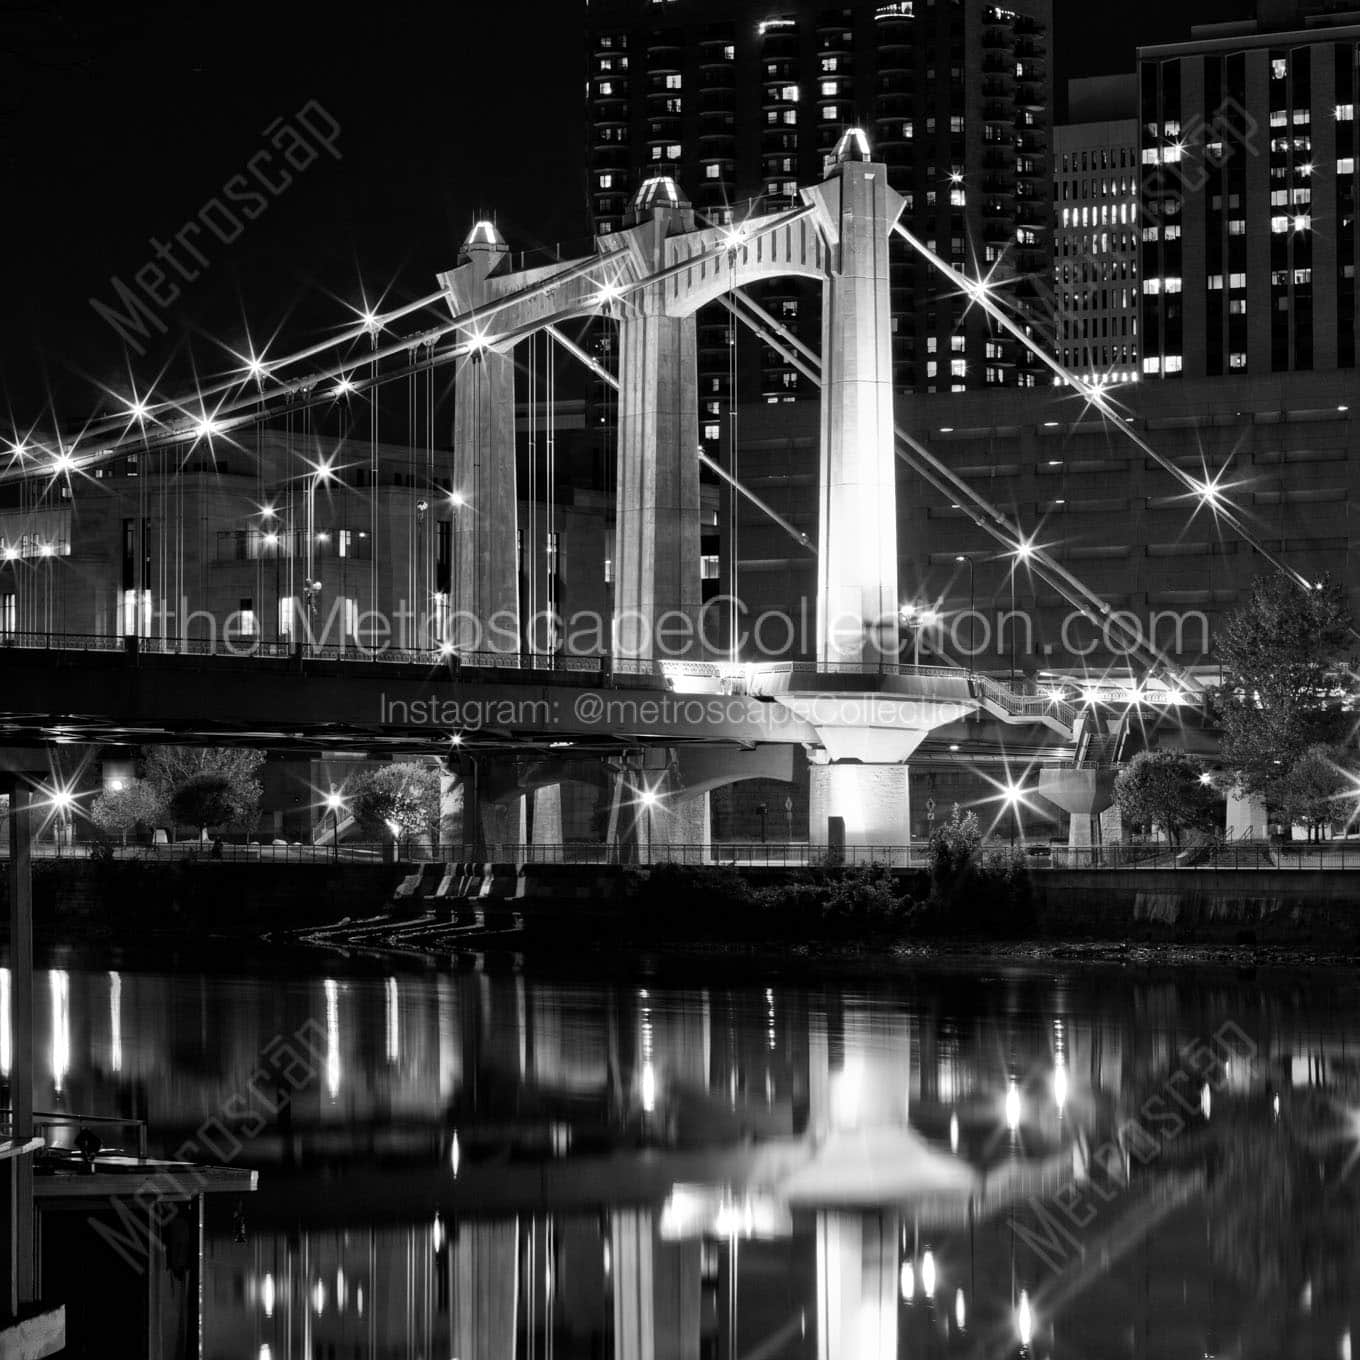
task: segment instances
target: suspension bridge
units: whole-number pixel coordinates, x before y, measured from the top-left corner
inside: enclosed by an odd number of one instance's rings
[[[140,590],[129,635],[71,636],[51,627],[10,631],[0,737],[18,749],[68,741],[232,738],[281,747],[335,745],[427,750],[462,746],[490,758],[515,746],[636,753],[619,762],[616,827],[625,838],[641,801],[673,808],[678,836],[694,841],[683,806],[719,784],[767,772],[753,752],[803,747],[810,759],[813,837],[843,836],[847,845],[895,844],[908,817],[907,762],[922,755],[1037,760],[1067,767],[1042,777],[1039,791],[1072,813],[1075,838],[1110,800],[1107,767],[1130,720],[1181,726],[1199,712],[1200,684],[1071,572],[1025,527],[952,470],[894,415],[888,245],[898,236],[1048,368],[1222,523],[1304,590],[1314,585],[1256,539],[1219,479],[1190,475],[1120,417],[1110,391],[1063,368],[1004,306],[992,278],[961,273],[898,222],[902,204],[861,131],[847,132],[799,207],[715,225],[700,222],[674,180],[658,176],[641,185],[623,229],[600,236],[589,256],[518,269],[498,228],[479,221],[434,292],[384,312],[367,307],[335,336],[284,355],[247,353],[239,370],[178,400],[132,392],[122,411],[49,438],[16,437],[0,482],[21,482],[32,506],[133,454],[172,480],[188,455],[238,443],[271,420],[297,421],[340,398],[369,403],[372,603],[382,554],[377,486],[380,390],[401,380],[425,382],[428,489],[459,509],[449,598],[394,645],[355,637],[335,648],[310,638],[316,486],[333,474],[325,460],[301,458],[306,527],[302,582],[289,555],[288,594],[297,598],[296,627],[274,642],[148,636]],[[896,465],[899,459],[959,507],[1017,572],[1022,566],[1125,647],[1138,680],[1029,694],[963,667],[904,665],[900,658]],[[515,425],[518,345],[536,342],[583,365],[617,396],[613,627],[607,652],[592,656],[524,649],[516,629],[489,642],[485,621],[554,602],[552,572],[522,600]],[[696,315],[716,303],[822,391],[816,539],[789,523],[700,450]],[[699,644],[702,462],[817,558],[816,641],[810,660],[769,662],[705,655]],[[820,355],[753,299],[750,286],[789,275],[816,281],[823,291]],[[455,434],[444,462],[434,453],[432,403],[436,370],[451,368]],[[612,370],[572,340],[564,328],[587,318],[615,327],[617,364]],[[464,804],[456,761],[447,784],[450,839],[477,841],[478,808]],[[726,767],[688,784],[673,751],[693,745],[728,752]],[[414,547],[409,570],[416,597],[434,595],[433,547]],[[680,657],[659,643],[667,623],[697,643]]]

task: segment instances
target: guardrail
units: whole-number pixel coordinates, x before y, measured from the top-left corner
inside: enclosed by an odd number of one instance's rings
[[[718,866],[819,867],[835,862],[848,865],[883,863],[924,868],[930,861],[929,843],[923,841],[873,846],[847,846],[834,854],[828,845],[786,841],[724,841],[678,845],[653,844],[648,851],[645,835],[640,849],[621,850],[593,842],[541,844],[500,843],[482,846],[420,842],[343,841],[341,845],[303,843],[224,842],[219,856],[211,843],[189,839],[173,843],[121,845],[88,840],[36,841],[32,853],[42,859],[88,860],[97,856],[117,860],[329,865],[395,862],[406,864],[485,861],[536,865],[607,864],[639,859],[650,862]],[[1254,840],[1226,841],[1216,846],[1177,850],[1158,842],[1079,847],[1032,841],[1015,843],[1033,869],[1158,870],[1360,870],[1360,841],[1315,844]],[[0,861],[8,857],[8,848],[0,844]]]
[[[1088,847],[1053,846],[1031,859],[1036,866],[1057,869],[1137,870],[1262,870],[1311,871],[1360,870],[1360,841],[1309,843],[1242,840],[1226,841],[1218,845],[1177,850],[1162,844],[1118,844]]]

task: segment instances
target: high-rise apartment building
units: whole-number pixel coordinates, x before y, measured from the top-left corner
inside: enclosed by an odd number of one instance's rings
[[[960,268],[991,274],[1028,316],[1034,278],[1047,278],[1051,264],[1051,0],[841,0],[590,0],[588,11],[589,192],[596,227],[617,229],[640,182],[648,175],[673,175],[702,217],[714,221],[783,208],[796,199],[797,188],[821,180],[824,159],[848,127],[861,126],[906,202],[903,220],[919,237]],[[993,333],[985,317],[923,261],[894,240],[895,385],[922,392],[1038,384],[1041,370],[1017,342]],[[727,314],[716,308],[699,318],[704,442],[717,443],[729,396],[730,338]],[[811,394],[804,379],[772,352],[756,345],[735,366],[738,404],[758,399],[777,404]],[[811,345],[819,343],[816,294],[792,280],[762,289],[762,303]]]
[[[1190,42],[1141,48],[1138,55],[1142,197],[1143,372],[1148,378],[1355,368],[1356,355],[1357,64],[1360,60],[1360,15],[1295,3],[1262,3],[1256,21],[1193,29]]]
[[[1138,273],[1140,247],[1139,190],[1140,171],[1136,80],[1130,76],[1088,78],[1070,81],[1068,122],[1054,127],[1054,351],[1064,366],[1093,381],[1126,382],[1136,380],[1140,370],[1137,336],[1141,301]]]

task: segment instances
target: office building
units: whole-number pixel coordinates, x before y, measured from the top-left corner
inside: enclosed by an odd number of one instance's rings
[[[1135,380],[1140,370],[1137,333],[1142,302],[1138,274],[1140,245],[1139,190],[1140,173],[1136,80],[1132,76],[1089,78],[1070,81],[1068,121],[1054,128],[1054,249],[1053,302],[1056,324],[1052,347],[1062,365],[1095,382],[1127,382]]]
[[[798,188],[821,180],[824,159],[848,127],[861,126],[906,202],[902,221],[948,261],[1004,282],[1027,317],[1041,301],[1029,280],[1047,277],[1051,261],[1051,0],[953,4],[924,0],[855,0],[834,8],[799,0],[773,7],[765,0],[593,0],[588,9],[589,190],[595,226],[617,229],[636,186],[648,175],[674,176],[702,218],[718,222],[795,203]],[[1042,371],[1016,341],[992,334],[986,319],[924,262],[894,241],[895,387],[924,392],[1038,384]],[[738,344],[735,365],[727,314],[716,307],[699,318],[704,440],[712,452],[726,436],[730,401],[780,404],[811,395],[806,380],[768,348]],[[792,280],[762,289],[762,303],[814,348],[820,340],[817,294]]]
[[[1257,377],[1290,372],[1352,370],[1356,362],[1356,118],[1360,15],[1295,3],[1262,4],[1256,21],[1196,28],[1186,42],[1141,48],[1138,55],[1142,197],[1143,370],[1146,377],[1169,379],[1236,373]]]

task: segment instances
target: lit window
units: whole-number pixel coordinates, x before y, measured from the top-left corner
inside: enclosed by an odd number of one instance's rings
[[[680,144],[672,144],[667,146],[666,151],[667,158],[673,161],[677,161],[681,158],[682,152],[682,148]]]
[[[598,183],[599,189],[608,189],[613,187],[613,175],[607,173],[599,176]]]
[[[1158,374],[1161,370],[1161,363],[1159,358],[1155,356],[1145,356],[1143,362],[1143,372],[1149,374]]]
[[[717,580],[720,575],[720,558],[718,554],[703,554],[701,558],[701,579],[708,580]]]
[[[683,76],[677,73],[671,73],[666,76],[665,81],[665,88],[670,89],[681,89],[683,85]]]
[[[967,373],[967,363],[966,359],[955,359],[951,361],[951,376],[964,377]]]
[[[798,102],[800,95],[800,91],[798,85],[786,85],[781,88],[779,92],[779,98],[786,102]]]
[[[1334,114],[1337,121],[1353,121],[1355,116],[1355,110],[1353,102],[1344,104],[1339,104],[1335,107]]]
[[[721,175],[721,167],[716,163],[709,163],[705,168],[705,174],[708,179],[718,179]]]
[[[1246,368],[1247,357],[1244,352],[1233,352],[1229,354],[1229,368],[1235,370],[1242,370]]]
[[[1247,308],[1246,298],[1234,298],[1229,300],[1229,306],[1228,310],[1230,315],[1245,315]]]
[[[1229,289],[1240,289],[1246,288],[1246,276],[1244,272],[1238,272],[1229,274]]]
[[[1287,74],[1287,60],[1283,58],[1276,58],[1271,61],[1271,79],[1281,80],[1285,79]]]
[[[1282,215],[1276,215],[1271,218],[1270,226],[1272,233],[1279,234],[1287,232],[1290,228],[1291,220],[1288,216]]]
[[[1245,235],[1246,226],[1245,219],[1230,219],[1227,224],[1228,234],[1232,236]]]
[[[1164,373],[1170,373],[1182,371],[1182,356],[1178,355],[1166,355],[1164,363]]]
[[[1337,160],[1337,175],[1349,175],[1354,173],[1355,167],[1355,161],[1353,157],[1344,157]]]
[[[711,441],[717,441],[720,437],[720,425],[716,423],[712,423],[704,425],[704,439]]]
[[[821,82],[821,93],[823,97],[834,98],[838,96],[839,92],[839,82],[835,80],[825,80]]]

